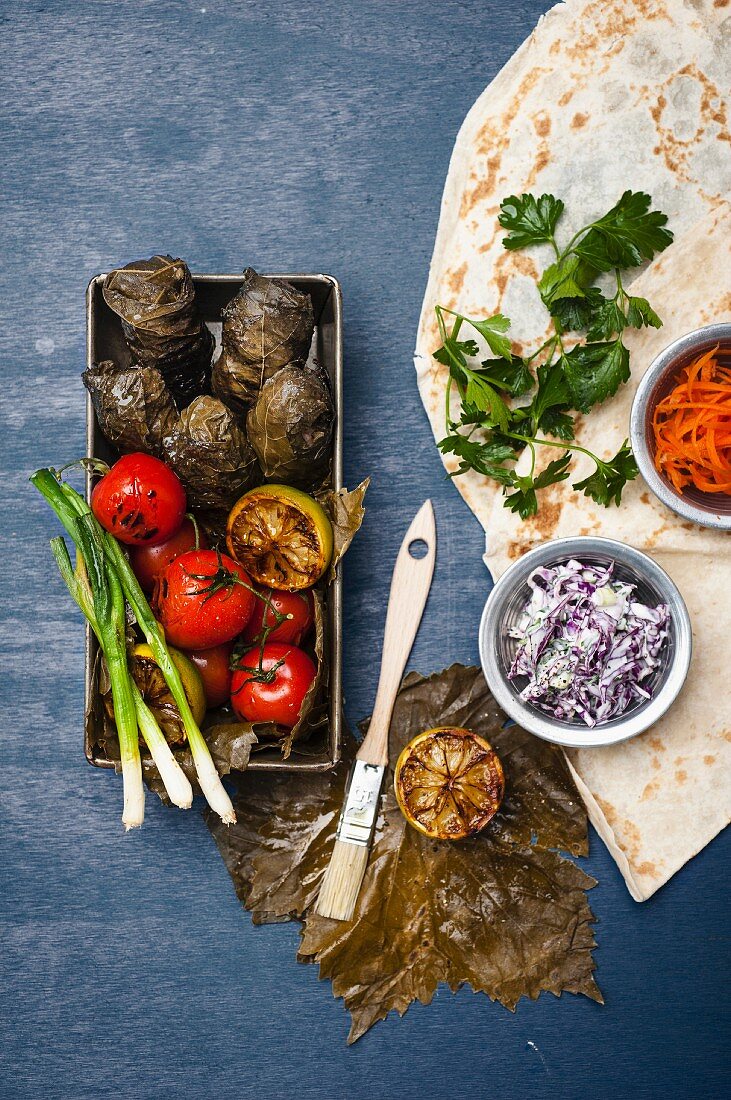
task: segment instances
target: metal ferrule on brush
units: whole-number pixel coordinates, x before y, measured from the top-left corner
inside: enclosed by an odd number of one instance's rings
[[[374,831],[380,802],[380,793],[385,769],[384,765],[374,765],[356,759],[350,773],[347,797],[340,819],[336,835],[337,839],[344,842],[368,847]]]

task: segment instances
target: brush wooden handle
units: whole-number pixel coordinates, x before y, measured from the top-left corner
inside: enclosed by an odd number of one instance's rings
[[[387,610],[380,674],[373,712],[368,732],[357,753],[358,759],[371,764],[384,765],[388,763],[388,737],[391,715],[404,670],[416,636],[431,585],[436,557],[436,528],[431,500],[427,500],[414,518],[401,545],[394,567]],[[427,553],[419,559],[411,555],[409,547],[416,540],[423,540],[427,547]]]

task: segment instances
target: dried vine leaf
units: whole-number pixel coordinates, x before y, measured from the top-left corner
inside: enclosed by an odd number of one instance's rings
[[[332,434],[335,421],[335,411],[327,375],[319,367],[290,363],[271,376],[263,385],[246,419],[246,431],[266,479],[285,483],[308,489],[322,482],[330,467]]]
[[[178,414],[173,399],[160,372],[154,367],[121,366],[110,360],[104,360],[83,371],[82,379],[91,396],[100,427],[107,440],[123,454],[140,451],[164,458],[164,442],[177,426]]]
[[[221,848],[240,895],[258,923],[295,917],[305,921],[299,959],[320,963],[320,977],[331,979],[334,995],[342,997],[352,1016],[351,1043],[394,1008],[402,1015],[414,999],[428,1004],[441,981],[454,990],[467,983],[513,1010],[521,996],[536,997],[543,991],[580,993],[601,1002],[594,980],[592,914],[585,894],[595,881],[555,849],[586,852],[586,815],[562,759],[553,747],[504,722],[479,670],[456,665],[427,679],[413,674],[406,678],[397,701],[390,733],[391,761],[418,731],[444,723],[468,727],[486,738],[501,755],[508,788],[502,809],[479,836],[456,844],[431,841],[409,827],[398,810],[389,775],[378,830],[353,923],[341,924],[309,913],[329,856],[354,742],[348,738],[344,762],[328,776],[290,776],[268,789],[265,812],[248,775],[241,778],[236,808],[240,819]],[[209,820],[214,836],[221,838],[221,828]],[[253,817],[259,822],[254,840]]]
[[[259,275],[251,267],[244,272],[244,281],[238,292],[222,311],[222,352],[213,367],[212,378],[213,393],[242,417],[255,400],[264,382],[288,363],[304,363],[309,351],[314,329],[314,318],[311,297],[286,281]]]
[[[210,509],[226,512],[241,495],[260,480],[260,471],[255,454],[244,432],[229,409],[219,399],[200,395],[181,414],[175,427],[166,440],[164,457],[182,481],[191,507],[205,510]]]
[[[106,278],[103,289],[104,301],[120,317],[131,360],[132,366],[155,367],[160,371],[178,407],[183,408],[195,397],[208,391],[214,342],[196,307],[193,279],[185,262],[168,255],[156,255],[147,260],[136,261],[112,272]]]
[[[363,520],[365,513],[363,500],[370,483],[369,476],[352,491],[343,488],[338,491],[330,490],[316,495],[329,517],[333,527],[333,553],[329,573],[329,580],[334,579],[337,565],[348,549]]]

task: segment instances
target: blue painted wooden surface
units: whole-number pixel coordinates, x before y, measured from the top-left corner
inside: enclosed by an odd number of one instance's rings
[[[343,283],[346,327],[346,470],[349,484],[373,473],[367,522],[347,561],[345,683],[351,721],[368,711],[376,676],[388,572],[407,521],[427,494],[435,500],[440,542],[436,580],[411,665],[427,673],[455,659],[476,661],[476,630],[488,583],[481,561],[482,532],[443,475],[416,389],[410,355],[448,160],[458,126],[473,100],[532,28],[546,1],[321,0],[319,4],[148,0],[98,3],[1,3],[4,85],[0,150],[5,171],[0,292],[3,414],[4,641],[2,785],[2,1027],[1,1097],[375,1097],[714,1097],[722,1095],[728,1032],[720,1014],[729,982],[726,919],[730,837],[720,837],[651,902],[637,907],[596,836],[586,866],[601,882],[591,898],[598,918],[598,977],[607,1007],[570,997],[521,1004],[515,1016],[466,990],[379,1025],[352,1049],[345,1048],[346,1017],[314,969],[295,964],[296,927],[251,928],[200,816],[168,812],[150,797],[143,831],[121,835],[119,780],[88,767],[81,756],[82,638],[80,623],[50,565],[46,542],[56,527],[25,481],[33,467],[73,459],[83,448],[84,288],[91,273],[160,249],[184,256],[197,270],[283,269],[333,272]]]

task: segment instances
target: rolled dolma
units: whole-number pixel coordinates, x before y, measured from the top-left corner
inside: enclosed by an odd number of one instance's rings
[[[105,360],[85,370],[82,375],[83,382],[90,394],[102,432],[109,442],[123,454],[140,451],[164,458],[165,440],[174,430],[178,421],[178,413],[170,393],[160,372],[152,367],[119,366],[111,360]]]
[[[157,255],[148,260],[136,261],[110,273],[105,280],[103,294],[107,305],[120,316],[132,363],[136,366],[154,366],[160,371],[179,408],[185,407],[193,398],[210,390],[210,370],[214,342],[196,307],[192,277],[184,261],[165,255]]]
[[[202,396],[195,399],[180,415],[176,428],[166,440],[165,457],[183,482],[190,506],[203,509],[226,510],[248,489],[260,480],[260,472],[255,454],[244,432],[239,426],[231,412],[217,398]]]
[[[328,472],[331,455],[331,441],[335,418],[335,411],[327,377],[320,368],[289,364],[277,372],[264,383],[255,404],[246,417],[247,434],[258,458],[265,477],[304,488],[312,488],[319,485]]]
[[[252,268],[244,271],[244,283],[239,291],[223,310],[222,351],[213,368],[212,384],[213,392],[236,412],[242,415],[255,401],[263,383],[282,367],[291,362],[304,363],[308,355],[314,329],[313,304],[308,294],[299,291],[286,281],[259,276]]]

